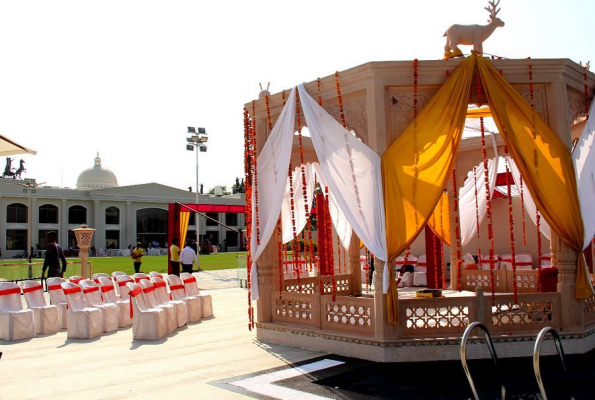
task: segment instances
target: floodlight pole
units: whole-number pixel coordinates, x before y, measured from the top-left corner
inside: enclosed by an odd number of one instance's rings
[[[199,234],[200,228],[200,219],[197,213],[195,216],[196,241],[196,258],[197,270],[200,271],[200,261],[199,257],[200,251],[200,238]],[[198,158],[199,150],[198,143],[195,144],[196,160],[196,200],[197,210],[198,212],[199,196],[199,165]]]
[[[202,147],[206,152],[206,143],[208,139],[206,130],[203,128],[188,127],[188,133],[193,136],[187,138],[187,150],[192,151],[196,151],[195,161],[196,165],[196,206],[198,212],[199,198],[199,169],[198,154]],[[197,268],[200,272],[200,261],[199,257],[200,251],[200,219],[197,213],[195,216],[195,224],[197,245],[196,258]],[[180,246],[184,246],[183,242]]]

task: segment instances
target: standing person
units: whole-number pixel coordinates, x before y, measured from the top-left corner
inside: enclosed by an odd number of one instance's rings
[[[65,270],[66,272],[67,262],[62,249],[56,242],[56,231],[50,231],[45,234],[47,245],[43,267],[42,274],[42,279],[45,278],[46,269],[48,272],[48,277],[63,277]],[[62,264],[62,268],[60,268],[60,263]]]
[[[180,249],[178,246],[179,242],[179,238],[173,238],[172,240],[172,244],[170,247],[170,262],[172,270],[172,274],[179,276],[180,274]]]
[[[192,269],[194,262],[196,259],[196,254],[194,250],[191,246],[190,241],[187,241],[185,247],[181,250],[180,255],[180,259],[182,266],[182,272],[192,273]]]
[[[140,242],[138,242],[136,246],[131,253],[131,258],[132,256],[135,272],[135,273],[139,273],[142,262],[142,258],[144,255],[144,251]]]

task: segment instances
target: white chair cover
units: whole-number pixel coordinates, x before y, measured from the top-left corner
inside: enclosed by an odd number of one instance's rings
[[[541,268],[548,268],[552,266],[551,261],[551,253],[546,253],[542,255],[539,261]]]
[[[83,277],[74,275],[68,278],[68,281],[72,283],[78,284],[80,281],[84,279]]]
[[[158,340],[164,337],[167,333],[167,318],[165,310],[158,308],[152,308],[146,304],[145,300],[142,295],[142,289],[137,283],[129,282],[126,284],[129,297],[130,311],[130,316],[133,322],[133,340]]]
[[[67,329],[68,323],[68,308],[67,299],[62,289],[61,283],[67,282],[62,278],[57,277],[53,277],[46,280],[46,285],[48,293],[50,297],[50,303],[58,307],[59,313],[59,317],[60,325],[61,329]]]
[[[531,254],[525,254],[521,253],[515,255],[516,265],[516,270],[532,270],[532,258]],[[512,254],[505,254],[500,257],[500,268],[504,268],[508,270],[512,270]]]
[[[99,285],[91,280],[88,279],[80,281],[80,284],[83,289],[83,293],[87,303],[89,305],[100,309],[102,316],[102,330],[106,333],[114,331],[118,329],[118,311],[116,305],[113,303],[105,303]]]
[[[16,284],[9,282],[4,282],[0,284],[0,339],[7,340],[17,340],[31,338],[35,336],[35,330],[34,315],[32,310],[27,310],[23,309],[21,299],[21,288]]]
[[[144,300],[148,307],[153,308],[160,308],[165,310],[166,314],[167,333],[170,333],[177,329],[177,315],[176,310],[174,306],[170,304],[161,304],[157,299],[155,292],[155,288],[153,284],[150,280],[140,279],[138,284],[142,288],[143,292],[143,296]]]
[[[132,325],[132,321],[129,310],[130,308],[130,299],[123,300],[119,300],[116,295],[114,285],[110,277],[102,277],[104,276],[98,278],[99,283],[103,296],[104,301],[108,303],[112,303],[116,305],[117,309],[117,313],[118,327],[122,328],[127,327]]]
[[[124,272],[120,271],[113,271],[111,275],[115,278],[119,275],[122,275],[127,276],[129,275]]]
[[[417,260],[417,265],[414,272],[413,277],[413,286],[427,286],[427,262],[426,255],[420,255]]]
[[[170,304],[174,306],[176,310],[177,328],[181,327],[187,324],[188,320],[188,312],[187,307],[185,302],[180,300],[173,300],[171,296],[168,295],[166,282],[161,278],[157,277],[153,277],[152,281],[155,287],[155,294],[158,301],[162,304]]]
[[[118,292],[117,294],[121,300],[125,301],[130,299],[129,298],[128,293],[129,293],[129,289],[127,285],[127,283],[131,283],[135,281],[129,276],[125,274],[122,275],[117,275],[113,278],[116,280]]]
[[[58,332],[60,329],[59,311],[57,306],[51,305],[47,305],[43,293],[43,287],[40,282],[28,280],[21,283],[25,299],[28,306],[31,310],[33,310],[36,334],[49,334]]]
[[[144,273],[135,273],[133,276],[134,281],[137,283],[138,283],[142,280],[149,280],[150,282],[150,276]]]
[[[415,271],[418,272],[427,272],[427,259],[426,255],[422,255],[418,257],[417,261],[417,265]]]
[[[211,295],[200,294],[197,284],[196,277],[188,273],[181,273],[181,278],[183,281],[187,295],[190,296],[194,296],[199,298],[201,303],[201,318],[204,318],[213,316],[213,312],[212,301]]]
[[[188,322],[196,322],[200,321],[201,317],[201,303],[199,298],[194,296],[186,296],[184,285],[182,281],[179,276],[173,275],[167,275],[166,277],[169,284],[170,290],[170,294],[174,300],[181,300],[185,302],[187,307],[187,318]]]
[[[164,279],[163,275],[162,274],[155,271],[151,271],[149,274],[149,275],[151,278],[156,277],[163,279]]]
[[[102,335],[102,315],[100,310],[95,307],[87,307],[85,304],[81,286],[70,282],[64,282],[61,285],[68,302],[68,318],[67,339],[89,339]]]
[[[482,255],[479,263],[478,268],[480,270],[490,270],[491,263],[490,259],[489,254],[484,254],[486,255]],[[494,264],[494,268],[495,270],[500,269],[500,256],[496,254],[494,254],[493,259]]]
[[[398,256],[395,260],[396,269],[399,270],[404,265],[412,265],[415,269],[417,266],[418,259],[416,256],[410,255],[409,255],[405,261],[405,256]]]
[[[100,277],[107,278],[111,280],[111,276],[109,274],[105,273],[97,273],[93,274],[93,280],[97,283],[99,284],[99,279]]]

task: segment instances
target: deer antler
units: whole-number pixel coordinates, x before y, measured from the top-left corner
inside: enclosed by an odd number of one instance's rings
[[[493,1],[488,1],[489,7],[485,7],[486,10],[490,12],[490,20],[487,21],[489,22],[495,18],[500,10],[501,9],[497,9],[497,8],[499,4],[500,0],[495,0]]]

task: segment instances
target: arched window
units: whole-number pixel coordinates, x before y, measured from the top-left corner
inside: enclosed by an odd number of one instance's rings
[[[78,205],[74,205],[76,206],[71,206],[68,211],[68,223],[71,224],[83,224],[87,223],[87,210],[85,207]]]
[[[54,205],[48,204],[44,204],[39,207],[39,223],[56,224],[58,223],[58,207]]]
[[[105,211],[105,224],[108,225],[116,225],[120,223],[119,218],[119,210],[118,208],[114,206],[109,206]]]
[[[18,203],[12,203],[7,206],[7,210],[6,221],[8,223],[28,223],[28,208],[26,205]]]

